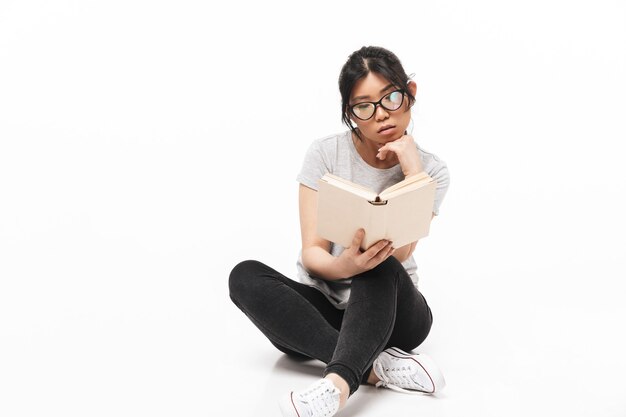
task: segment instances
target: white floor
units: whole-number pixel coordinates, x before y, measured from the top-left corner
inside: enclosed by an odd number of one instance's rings
[[[278,352],[228,299],[226,276],[237,255],[229,255],[218,268],[208,270],[201,265],[202,253],[173,253],[168,257],[142,251],[128,242],[118,242],[108,253],[118,259],[135,248],[134,261],[123,268],[114,264],[94,264],[87,248],[74,247],[72,251],[53,250],[54,256],[40,260],[44,266],[68,273],[44,279],[42,265],[29,265],[26,251],[18,251],[11,264],[25,266],[3,285],[0,390],[0,416],[215,416],[278,416],[277,399],[288,390],[305,386],[320,375],[323,365],[317,361],[295,362]],[[624,288],[619,276],[610,274],[619,264],[572,263],[568,266],[545,264],[540,271],[521,266],[506,268],[501,263],[481,273],[464,273],[461,261],[438,267],[424,259],[420,284],[435,314],[433,331],[419,350],[435,358],[447,378],[447,387],[439,396],[411,396],[364,386],[353,396],[340,416],[422,415],[427,416],[626,416],[626,354]],[[427,253],[435,243],[421,247]],[[533,284],[543,280],[540,288]]]

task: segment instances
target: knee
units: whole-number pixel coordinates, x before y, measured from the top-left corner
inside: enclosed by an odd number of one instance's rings
[[[427,314],[414,318],[412,328],[403,334],[395,344],[398,348],[408,351],[415,349],[425,341],[430,332],[432,325],[432,315],[429,308]]]
[[[229,277],[229,293],[231,300],[236,301],[245,295],[246,291],[250,291],[251,284],[255,281],[252,279],[263,265],[262,263],[254,260],[246,260],[237,264],[232,270]]]
[[[406,271],[402,263],[392,256],[390,256],[384,261],[378,265],[375,269],[379,269],[385,272],[385,275],[397,275]]]
[[[395,258],[391,256],[371,270],[365,273],[371,275],[377,280],[386,280],[390,282],[397,282],[398,277],[402,274],[406,274],[406,271],[402,264]]]
[[[356,279],[352,281],[352,290],[362,294],[361,291],[365,291],[368,294],[375,294],[377,298],[384,297],[396,297],[397,290],[399,286],[401,274],[406,274],[406,271],[399,261],[394,258],[390,257],[372,269],[363,273]]]

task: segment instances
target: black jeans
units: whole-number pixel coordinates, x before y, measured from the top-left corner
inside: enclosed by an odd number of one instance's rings
[[[374,360],[384,349],[394,346],[404,350],[412,350],[423,342],[429,333],[432,323],[432,315],[426,300],[415,287],[403,266],[392,256],[375,268],[353,277],[349,301],[345,310],[338,309],[317,289],[290,279],[271,268],[257,261],[244,261],[235,266],[230,275],[229,286],[231,299],[278,349],[290,355],[317,359],[327,364],[324,374],[336,373],[346,380],[352,395],[367,380]]]

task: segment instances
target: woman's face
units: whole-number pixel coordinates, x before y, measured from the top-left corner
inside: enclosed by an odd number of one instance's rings
[[[355,122],[362,136],[366,139],[382,144],[398,139],[403,136],[406,129],[409,124],[411,116],[408,97],[405,95],[401,107],[394,111],[387,110],[380,105],[376,106],[375,114],[368,120],[362,120],[356,117],[349,111],[350,118]],[[376,102],[397,88],[385,78],[371,71],[366,77],[362,78],[355,83],[351,93],[349,105],[352,106],[355,104],[363,102]],[[414,96],[416,92],[416,84],[412,81],[406,86]]]

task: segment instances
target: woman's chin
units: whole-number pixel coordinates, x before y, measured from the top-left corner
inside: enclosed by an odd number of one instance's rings
[[[379,138],[379,142],[383,144],[393,142],[399,139],[403,136],[405,135],[401,134],[400,135],[396,135],[392,136]]]

